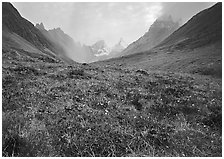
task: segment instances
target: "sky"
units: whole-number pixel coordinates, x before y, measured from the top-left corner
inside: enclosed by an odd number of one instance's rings
[[[100,40],[105,40],[108,46],[112,47],[114,45],[119,42],[120,38],[121,38],[128,44],[132,43],[144,35],[155,20],[159,17],[165,15],[171,15],[175,21],[182,19],[181,20],[183,24],[189,20],[194,15],[202,10],[216,4],[213,2],[164,2],[166,3],[158,2],[89,2],[13,2],[12,4],[15,6],[22,16],[34,24],[42,22],[47,30],[60,27],[64,32],[73,38],[76,42],[80,42],[82,44],[91,45]]]

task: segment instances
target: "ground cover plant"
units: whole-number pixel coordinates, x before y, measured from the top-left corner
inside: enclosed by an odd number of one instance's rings
[[[222,128],[221,81],[218,79],[212,79],[209,77],[167,72],[150,71],[107,64],[75,64],[71,66],[60,63],[42,62],[31,61],[21,62],[14,59],[3,61],[2,76],[2,146],[3,156],[76,156],[82,157],[85,156],[89,157],[106,156],[110,157],[121,156],[201,156],[221,156],[222,152]]]

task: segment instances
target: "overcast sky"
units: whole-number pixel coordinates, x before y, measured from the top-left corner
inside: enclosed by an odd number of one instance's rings
[[[148,3],[130,2],[132,3],[125,2],[121,3],[111,2],[98,2],[92,3],[88,2],[84,3],[58,2],[34,2],[14,2],[13,5],[17,8],[21,15],[30,21],[34,24],[43,22],[46,29],[50,29],[59,27],[66,33],[72,37],[75,41],[79,41],[83,44],[91,45],[97,41],[103,39],[109,46],[113,46],[122,37],[128,44],[136,40],[146,32],[147,32],[150,26],[159,16],[166,15],[171,15],[176,20],[182,19],[183,24],[194,15],[200,11],[213,5],[215,2],[202,2],[194,3],[196,2],[162,3]]]

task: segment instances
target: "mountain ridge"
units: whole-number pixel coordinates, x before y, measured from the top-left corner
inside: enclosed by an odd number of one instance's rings
[[[204,10],[195,15],[186,23],[178,29],[172,34],[161,42],[157,47],[165,45],[171,45],[178,42],[179,39],[180,43],[189,42],[193,45],[194,42],[199,41],[205,43],[202,45],[205,45],[209,43],[209,41],[214,42],[214,40],[217,41],[222,39],[222,23],[221,18],[222,20],[222,14],[221,10],[222,6],[222,3],[217,3],[211,7]],[[194,41],[189,41],[188,39],[192,39]]]
[[[73,40],[68,34],[64,33],[64,32],[60,27],[47,30],[44,27],[43,23],[42,22],[39,24],[37,23],[35,27],[44,35],[46,39],[47,39],[52,43],[60,48],[61,52],[62,52],[71,59],[77,62],[83,62],[85,59],[85,54],[81,54],[83,53],[82,50],[81,45]]]
[[[175,39],[183,35],[178,33],[173,42],[156,47],[147,51],[105,61],[90,63],[66,63],[59,59],[65,52],[54,53],[34,38],[34,34],[27,34],[32,37],[29,41],[6,27],[2,31],[2,157],[9,157],[222,157],[222,131],[222,46],[220,37],[213,41],[214,32],[207,37],[212,39],[210,43],[204,43],[200,37],[195,48],[195,39],[189,38],[181,47],[179,39]],[[63,31],[55,28],[50,33],[43,29],[44,25],[38,24],[39,29],[45,32],[46,40],[54,46],[58,44],[58,49],[65,47],[71,47],[68,39]],[[90,61],[96,58],[91,51],[91,46],[84,45],[80,47],[91,56],[85,57]],[[208,29],[211,27],[219,33],[220,25],[209,24]],[[17,23],[12,21],[19,19],[14,18],[8,23],[15,27]],[[123,43],[121,39],[117,44],[118,49],[122,48]],[[105,47],[104,42],[100,42],[99,47]],[[211,12],[220,12],[221,7]],[[38,47],[33,44],[34,43],[42,45]],[[72,54],[77,54],[72,48]]]
[[[145,34],[137,40],[129,45],[128,46],[123,52],[122,50],[121,56],[132,54],[140,52],[146,51],[152,48],[158,44],[167,37],[180,26],[178,22],[174,22],[171,16],[163,16],[163,18],[157,18],[154,23],[153,23]]]
[[[21,16],[19,12],[17,10],[12,4],[7,2],[3,2],[2,5],[2,15],[3,37],[3,45],[6,50],[10,49],[22,49],[26,48],[27,51],[36,51],[36,53],[41,53],[41,54],[55,59],[56,57],[60,62],[60,60],[67,63],[71,63],[75,62],[73,61],[69,58],[62,52],[61,48],[56,45],[55,45],[47,39],[45,37],[33,24]],[[18,48],[15,48],[15,46],[18,46]]]
[[[108,64],[124,65],[127,67],[144,69],[152,71],[155,70],[187,73],[194,74],[211,76],[213,78],[222,78],[222,16],[222,3],[217,3],[211,7],[202,11],[195,15],[187,22],[181,27],[175,31],[168,37],[163,41],[155,47],[145,51],[125,56],[107,60],[104,62]],[[210,22],[208,19],[208,17],[213,18]]]

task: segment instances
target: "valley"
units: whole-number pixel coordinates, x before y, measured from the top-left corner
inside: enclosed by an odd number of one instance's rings
[[[197,20],[197,25],[190,20],[184,25],[149,49],[144,49],[136,53],[134,49],[124,56],[121,51],[121,56],[90,63],[81,63],[71,60],[63,49],[67,44],[56,44],[48,33],[43,34],[40,30],[41,26],[28,25],[32,31],[20,35],[15,28],[24,28],[23,21],[13,6],[8,3],[3,3],[3,9],[2,75],[2,156],[7,157],[222,157],[222,38],[220,18],[221,18],[222,4],[218,3],[209,9],[205,10],[194,16],[193,20]],[[212,24],[206,23],[207,28],[212,27],[207,35],[202,34],[200,27],[204,22],[203,18],[210,14],[216,17]],[[195,33],[183,34],[186,27],[195,29]],[[105,44],[101,41],[96,47],[104,48]],[[123,46],[117,45],[118,49],[123,50]],[[18,24],[13,22],[7,25],[14,19]],[[25,39],[24,35],[30,37]],[[66,42],[65,38],[60,40]],[[149,47],[146,43],[142,45]]]
[[[205,75],[211,77],[218,78],[222,78],[222,59],[221,61],[222,53],[222,48],[220,43],[214,43],[216,44],[209,45],[202,48],[188,49],[181,49],[161,48],[156,48],[152,50],[146,52],[140,53],[134,55],[124,56],[120,58],[116,58],[107,60],[102,62],[97,62],[103,65],[103,63],[112,65],[115,67],[120,65],[124,67],[139,69],[143,69],[149,71],[165,71],[172,72],[185,73],[197,75]]]
[[[108,156],[112,157],[119,156],[211,156],[220,156],[222,149],[220,144],[222,140],[221,135],[222,132],[221,127],[222,123],[221,104],[222,92],[220,83],[210,79],[202,78],[197,78],[191,75],[174,73],[149,72],[138,70],[112,66],[82,65],[78,64],[71,66],[66,66],[62,64],[46,63],[48,64],[30,62],[20,63],[12,60],[10,64],[3,64],[3,127],[3,156],[76,156],[85,157]]]

